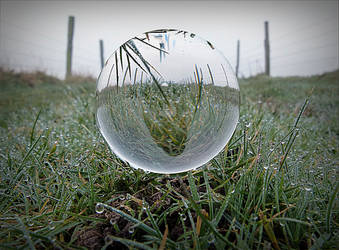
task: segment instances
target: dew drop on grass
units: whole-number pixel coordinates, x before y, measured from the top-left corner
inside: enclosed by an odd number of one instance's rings
[[[27,221],[27,225],[30,227],[34,225],[34,224],[33,220],[29,219]]]
[[[148,210],[146,209],[150,207],[149,206],[147,202],[145,201],[143,201],[142,204],[142,210],[144,211]]]
[[[229,63],[225,57],[212,43],[191,33],[177,30],[167,30],[163,29],[144,33],[129,40],[118,48],[107,61],[98,78],[96,94],[97,103],[96,108],[96,116],[98,128],[111,149],[121,160],[128,162],[130,166],[153,172],[166,174],[184,172],[202,166],[219,153],[227,143],[235,130],[239,117],[239,86],[235,75]]]
[[[102,203],[97,203],[95,207],[95,209],[96,213],[101,214],[104,212],[104,204]]]
[[[105,245],[111,245],[113,242],[113,240],[108,236],[107,235],[104,239],[105,243]]]
[[[128,231],[130,234],[133,234],[135,230],[134,227],[130,227]]]
[[[180,214],[181,217],[183,221],[186,221],[187,217],[185,214]]]
[[[50,221],[48,225],[48,227],[50,230],[54,230],[56,225],[54,224],[57,224],[53,221]]]
[[[110,220],[110,224],[113,225],[117,224],[116,223],[116,219],[115,221],[112,217]]]
[[[207,240],[209,245],[214,244],[215,240],[214,236],[212,235],[211,234],[208,238],[208,240]]]

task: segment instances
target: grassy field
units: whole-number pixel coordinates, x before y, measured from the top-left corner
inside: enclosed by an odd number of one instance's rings
[[[72,79],[66,83],[42,74],[17,74],[0,70],[0,249],[28,248],[33,249],[72,249],[76,248],[105,249],[139,248],[144,249],[305,249],[337,249],[339,237],[338,170],[339,119],[339,71],[312,77],[271,78],[259,76],[240,81],[241,95],[241,115],[237,129],[229,143],[221,153],[203,168],[178,175],[158,175],[133,169],[112,154],[95,126],[95,83],[89,79]]]

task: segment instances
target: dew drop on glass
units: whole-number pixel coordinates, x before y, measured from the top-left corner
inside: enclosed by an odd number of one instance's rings
[[[109,57],[98,78],[96,94],[97,101],[96,114],[98,128],[111,149],[118,157],[127,162],[134,168],[152,172],[169,174],[183,172],[202,166],[218,154],[224,147],[231,137],[236,127],[239,117],[239,86],[233,70],[224,55],[210,42],[192,33],[180,30],[165,29],[151,31],[134,37],[123,44]]]

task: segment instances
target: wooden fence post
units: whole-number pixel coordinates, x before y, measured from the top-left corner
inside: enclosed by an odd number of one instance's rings
[[[103,40],[99,40],[100,48],[100,56],[101,68],[105,67],[104,66],[104,49]]]
[[[269,76],[270,76],[270,51],[269,34],[269,25],[268,21],[265,21],[265,39],[264,43],[265,51],[265,74]]]
[[[68,23],[68,32],[67,45],[66,64],[66,80],[72,73],[72,57],[73,43],[74,25],[74,16],[69,16]]]
[[[236,71],[236,77],[238,77],[239,68],[240,58],[240,40],[238,40],[237,43],[237,56]]]

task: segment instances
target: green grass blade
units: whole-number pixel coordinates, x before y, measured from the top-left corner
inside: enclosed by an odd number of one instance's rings
[[[209,209],[209,216],[212,218],[214,218],[214,208],[212,195],[211,188],[209,182],[209,178],[207,174],[205,168],[203,171],[203,175],[205,183],[207,193]]]
[[[281,169],[284,164],[286,160],[287,156],[289,153],[296,138],[297,134],[298,133],[291,133],[291,134],[287,143],[287,146],[286,144],[287,150],[285,152],[282,162],[280,164],[280,168],[278,169]],[[309,98],[307,98],[304,103],[302,107],[294,124],[293,131],[296,128],[300,120],[301,116],[305,110],[309,101]]]
[[[128,65],[127,66],[129,74],[129,77],[131,81],[131,66],[129,57],[128,53],[124,53],[126,54],[127,63]],[[126,52],[124,48],[126,47],[122,46],[121,46],[124,50]]]
[[[123,79],[122,86],[124,86],[125,81],[128,70],[128,68],[126,68]]]
[[[120,60],[121,66],[122,72],[124,68],[123,66],[123,62],[122,51],[122,47],[119,48],[120,56]]]
[[[136,68],[135,70],[134,77],[134,81],[133,83],[135,86],[137,77],[138,68]]]
[[[27,242],[29,249],[34,250],[36,249],[32,240],[29,232],[26,228],[26,227],[22,221],[19,217],[16,217],[16,219],[18,222],[18,223]]]
[[[107,209],[116,213],[117,213],[127,220],[133,223],[137,224],[137,226],[146,232],[150,233],[150,234],[155,236],[157,237],[159,236],[158,232],[154,229],[146,225],[146,224],[139,220],[127,214],[120,210],[103,203],[101,204]]]
[[[223,65],[221,64],[222,69],[224,73],[227,85],[228,87],[229,85],[228,82],[229,84],[227,74]]]
[[[210,67],[208,63],[207,65],[208,69],[211,80],[212,85],[214,85],[214,80]]]
[[[137,48],[134,44],[132,40],[129,40],[127,44],[126,42],[127,47],[129,47],[139,58],[143,63],[149,74],[152,78],[153,82],[155,83],[161,94],[169,107],[171,106],[169,101],[162,89],[158,81],[153,74],[150,69],[149,65],[150,65],[143,57]],[[153,65],[152,68],[154,68]],[[145,72],[147,73],[146,70]]]
[[[339,182],[337,182],[336,187],[333,191],[333,193],[331,194],[329,202],[327,207],[326,220],[326,226],[327,232],[331,232],[331,224],[330,226],[331,217],[333,209],[334,201],[338,193],[339,189]]]
[[[224,214],[228,204],[231,194],[231,193],[233,190],[234,186],[230,186],[232,187],[229,187],[228,192],[225,197],[222,203],[222,204],[213,220],[213,223],[215,227],[218,225],[221,219]]]
[[[152,214],[148,205],[146,205],[146,213],[148,216],[149,221],[150,219],[151,224],[156,232],[157,232],[157,235],[160,239],[162,236],[162,234]]]
[[[24,164],[29,156],[30,156],[34,149],[37,145],[40,140],[42,135],[41,134],[38,138],[29,149],[28,151],[23,158],[19,167],[20,170]]]
[[[115,52],[115,62],[116,68],[115,66],[116,70],[116,81],[117,91],[118,93],[119,81],[119,72],[117,71],[119,71],[118,67],[119,69],[118,65],[118,61],[117,52]]]
[[[152,45],[152,44],[149,43],[144,41],[144,40],[139,39],[138,37],[134,37],[135,39],[153,48],[159,50],[159,51],[164,53],[169,54],[168,52],[162,49]]]
[[[115,65],[113,64],[110,70],[110,71],[107,83],[106,87],[108,87],[110,83],[111,76],[113,69]]]
[[[192,174],[192,171],[189,171],[188,174],[188,179],[189,185],[192,195],[193,199],[196,201],[200,200],[199,199],[199,196],[195,182],[195,180]]]
[[[133,50],[126,42],[126,44],[122,46],[122,47],[127,55],[128,57],[129,58],[130,58],[135,62],[138,67],[146,73],[148,72],[140,65],[140,64],[129,52],[126,47],[126,46],[129,47],[133,52]]]
[[[198,69],[196,64],[195,66],[195,70],[196,76],[198,83],[197,81],[198,87],[198,93],[195,109],[194,113],[195,112],[197,112],[197,110],[199,107],[201,101],[202,91],[202,86],[203,82],[202,79],[199,74]]]
[[[311,224],[307,222],[292,218],[284,217],[280,217],[272,219],[275,221],[285,221],[292,222],[300,224],[307,226],[311,226]]]
[[[229,246],[235,248],[233,249],[238,249],[237,247],[226,238],[218,232],[214,225],[202,214],[199,207],[192,198],[188,199],[190,200],[191,204],[195,211],[201,218],[203,222],[207,225],[214,234],[217,237],[222,241]]]
[[[41,108],[38,113],[33,124],[33,125],[30,136],[30,144],[32,144],[34,140],[34,134],[36,125],[42,111],[42,108]]]
[[[129,248],[132,247],[136,247],[138,249],[151,250],[155,248],[150,247],[143,243],[138,242],[131,240],[118,237],[114,236],[106,236],[111,240],[119,242],[123,244]],[[107,248],[102,248],[105,249]]]

